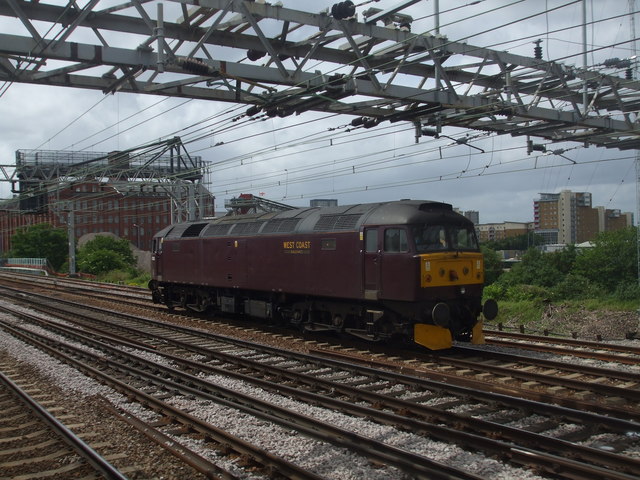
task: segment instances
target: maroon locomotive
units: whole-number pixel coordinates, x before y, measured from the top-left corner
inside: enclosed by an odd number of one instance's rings
[[[208,309],[291,323],[309,330],[331,330],[350,333],[373,340],[404,337],[432,349],[449,348],[456,339],[482,343],[481,313],[491,320],[498,312],[494,300],[481,304],[484,267],[472,222],[452,210],[451,205],[435,201],[401,201],[322,208],[304,208],[262,214],[231,216],[173,225],[157,233],[153,240],[153,278],[149,284],[155,302],[202,312]]]

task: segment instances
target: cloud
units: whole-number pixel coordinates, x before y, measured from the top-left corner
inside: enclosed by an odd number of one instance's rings
[[[456,139],[469,134],[470,144],[487,152],[443,138],[422,137],[416,144],[411,123],[386,124],[367,130],[350,130],[351,117],[308,112],[298,116],[257,120],[242,116],[247,106],[156,96],[121,94],[104,96],[101,92],[30,85],[14,83],[0,99],[0,154],[4,165],[12,163],[17,149],[58,149],[106,151],[125,149],[175,135],[183,137],[189,151],[211,163],[210,184],[220,210],[225,199],[243,193],[263,194],[266,198],[302,206],[314,198],[337,198],[341,204],[411,198],[445,201],[463,210],[479,210],[481,222],[532,221],[533,203],[540,192],[558,192],[563,189],[592,192],[594,204],[636,213],[634,152],[590,148],[574,143],[551,145],[569,150],[562,155],[527,154],[525,137],[478,137],[481,133],[446,127],[443,133]],[[551,9],[570,2],[552,2],[487,0],[471,6],[462,1],[441,3],[441,31],[449,39],[532,57],[535,38],[541,38],[545,58],[566,58],[566,62],[581,65],[581,4],[574,4],[540,15],[547,3]],[[589,31],[588,40],[594,50],[587,58],[593,66],[613,56],[630,57],[630,45],[610,46],[630,38],[629,16],[600,23],[601,19],[626,14],[627,2],[608,0],[589,5],[588,21],[597,21]],[[434,30],[433,3],[420,2],[406,10],[416,21],[411,29],[415,32]],[[336,2],[287,1],[283,6],[316,13]],[[383,9],[396,4],[398,0],[382,0],[371,5]],[[0,197],[9,197],[9,184],[0,183]],[[84,41],[97,42],[93,33],[82,33]],[[126,38],[113,36],[118,44],[126,44]],[[0,29],[10,24],[0,17]],[[171,13],[170,4],[165,10],[165,21]],[[11,20],[11,31],[19,30]],[[236,51],[239,59],[247,52]]]

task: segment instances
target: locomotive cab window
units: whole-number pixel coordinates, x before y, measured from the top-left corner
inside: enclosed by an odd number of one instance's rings
[[[409,248],[408,247],[407,235],[404,229],[393,228],[389,228],[385,230],[384,239],[384,251],[388,253],[395,253],[408,252]]]
[[[479,248],[477,242],[475,231],[471,229],[463,227],[452,227],[452,237],[451,235],[452,245],[453,249],[458,250],[476,250]]]
[[[450,225],[421,225],[412,227],[412,234],[416,247],[418,253],[430,252],[442,250],[478,250],[478,245],[473,227]]]

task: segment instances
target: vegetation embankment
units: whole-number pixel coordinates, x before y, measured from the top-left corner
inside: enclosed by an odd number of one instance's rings
[[[494,321],[510,326],[524,325],[534,330],[585,335],[619,336],[621,332],[630,333],[638,329],[638,317],[637,310],[640,306],[640,287],[638,279],[638,259],[637,228],[630,227],[622,230],[601,233],[595,240],[592,247],[579,249],[571,245],[557,252],[543,253],[533,247],[527,249],[520,261],[507,271],[503,271],[501,260],[495,250],[509,245],[483,244],[486,266],[486,277],[485,298],[495,298],[500,304],[500,314]],[[606,323],[602,318],[606,311]]]
[[[104,235],[97,235],[95,238],[77,249],[76,258],[76,268],[77,272],[94,276],[99,281],[132,285],[146,286],[151,276],[136,267],[137,262],[132,252],[130,243],[125,239]],[[6,257],[27,258],[47,258],[52,267],[57,273],[69,273],[68,256],[68,245],[67,234],[64,229],[54,228],[48,224],[40,224],[20,229],[12,237],[12,248]]]

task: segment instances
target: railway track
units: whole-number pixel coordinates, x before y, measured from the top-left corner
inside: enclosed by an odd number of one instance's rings
[[[640,363],[640,346],[620,345],[613,343],[598,342],[553,336],[546,336],[490,330],[485,330],[485,338],[488,344],[517,348],[523,348],[536,351],[595,359],[608,362],[626,363],[634,365]]]
[[[185,370],[181,373],[164,373],[175,378],[187,378],[197,386],[196,390],[210,389],[196,380],[203,375],[223,375],[268,390],[280,392],[303,401],[347,412],[353,415],[375,418],[396,428],[407,428],[442,441],[453,442],[509,458],[516,464],[535,465],[537,469],[551,473],[560,471],[569,478],[627,478],[640,467],[637,459],[628,458],[627,452],[636,448],[634,436],[627,433],[640,431],[637,423],[623,419],[478,391],[477,385],[457,386],[338,361],[294,354],[251,344],[241,344],[200,332],[122,316],[120,320],[96,317],[95,311],[82,321],[83,329],[99,328],[93,322],[99,323],[101,331],[111,342],[126,341],[128,345],[157,354]],[[540,433],[558,431],[562,422],[572,424],[571,431],[562,438],[554,438]],[[608,445],[599,445],[602,435],[609,435]],[[65,335],[85,335],[80,331],[65,331]],[[234,396],[234,402],[244,404],[249,401]],[[206,359],[207,363],[191,360],[194,356]],[[47,325],[61,334],[60,326]],[[232,394],[217,390],[216,396]],[[109,356],[116,356],[118,351],[110,351]],[[98,348],[105,340],[91,347]],[[323,398],[316,397],[318,389]],[[367,406],[357,404],[366,401]]]
[[[501,329],[493,330],[485,327],[484,333],[487,344],[550,353],[588,358],[609,362],[624,363],[634,365],[640,363],[640,346],[619,345],[612,342],[592,341],[547,334],[543,335],[527,334],[523,332],[508,332]],[[5,281],[10,287],[17,283],[29,288],[39,286],[46,290],[53,288],[62,290],[73,295],[85,296],[89,293],[92,298],[113,302],[135,308],[150,309],[166,312],[167,308],[155,304],[151,301],[150,294],[147,288],[76,280],[63,278],[35,277],[24,274],[9,274],[0,273],[0,282]]]
[[[32,385],[21,386],[10,378],[11,366],[0,365],[0,430],[2,434],[0,441],[0,471],[3,478],[21,479],[54,477],[61,478],[103,478],[111,480],[126,480],[125,474],[115,468],[80,437],[54,416],[50,411],[56,409],[55,404],[51,404],[47,394]],[[77,425],[73,426],[77,430],[84,428],[86,433],[87,425]],[[136,468],[127,468],[129,472],[134,472]]]
[[[166,396],[190,397],[190,410],[199,402],[213,402],[234,408],[274,424],[347,449],[378,463],[398,469],[416,478],[453,479],[480,479],[476,475],[433,461],[426,457],[396,448],[340,428],[331,426],[320,420],[248,396],[202,380],[186,371],[163,366],[154,347],[148,351],[156,357],[149,359],[105,345],[103,340],[94,340],[77,332],[73,333],[68,327],[56,327],[57,334],[64,333],[85,345],[103,352],[99,354],[60,341],[39,333],[0,321],[2,328],[24,341],[36,346],[141,403],[184,427],[187,432],[195,431],[225,448],[245,457],[254,465],[260,465],[268,472],[276,472],[285,478],[318,479],[322,477],[231,435],[162,400]],[[12,312],[23,319],[38,320],[23,313]],[[131,347],[131,343],[124,341],[121,346]],[[104,338],[113,343],[115,338]]]

